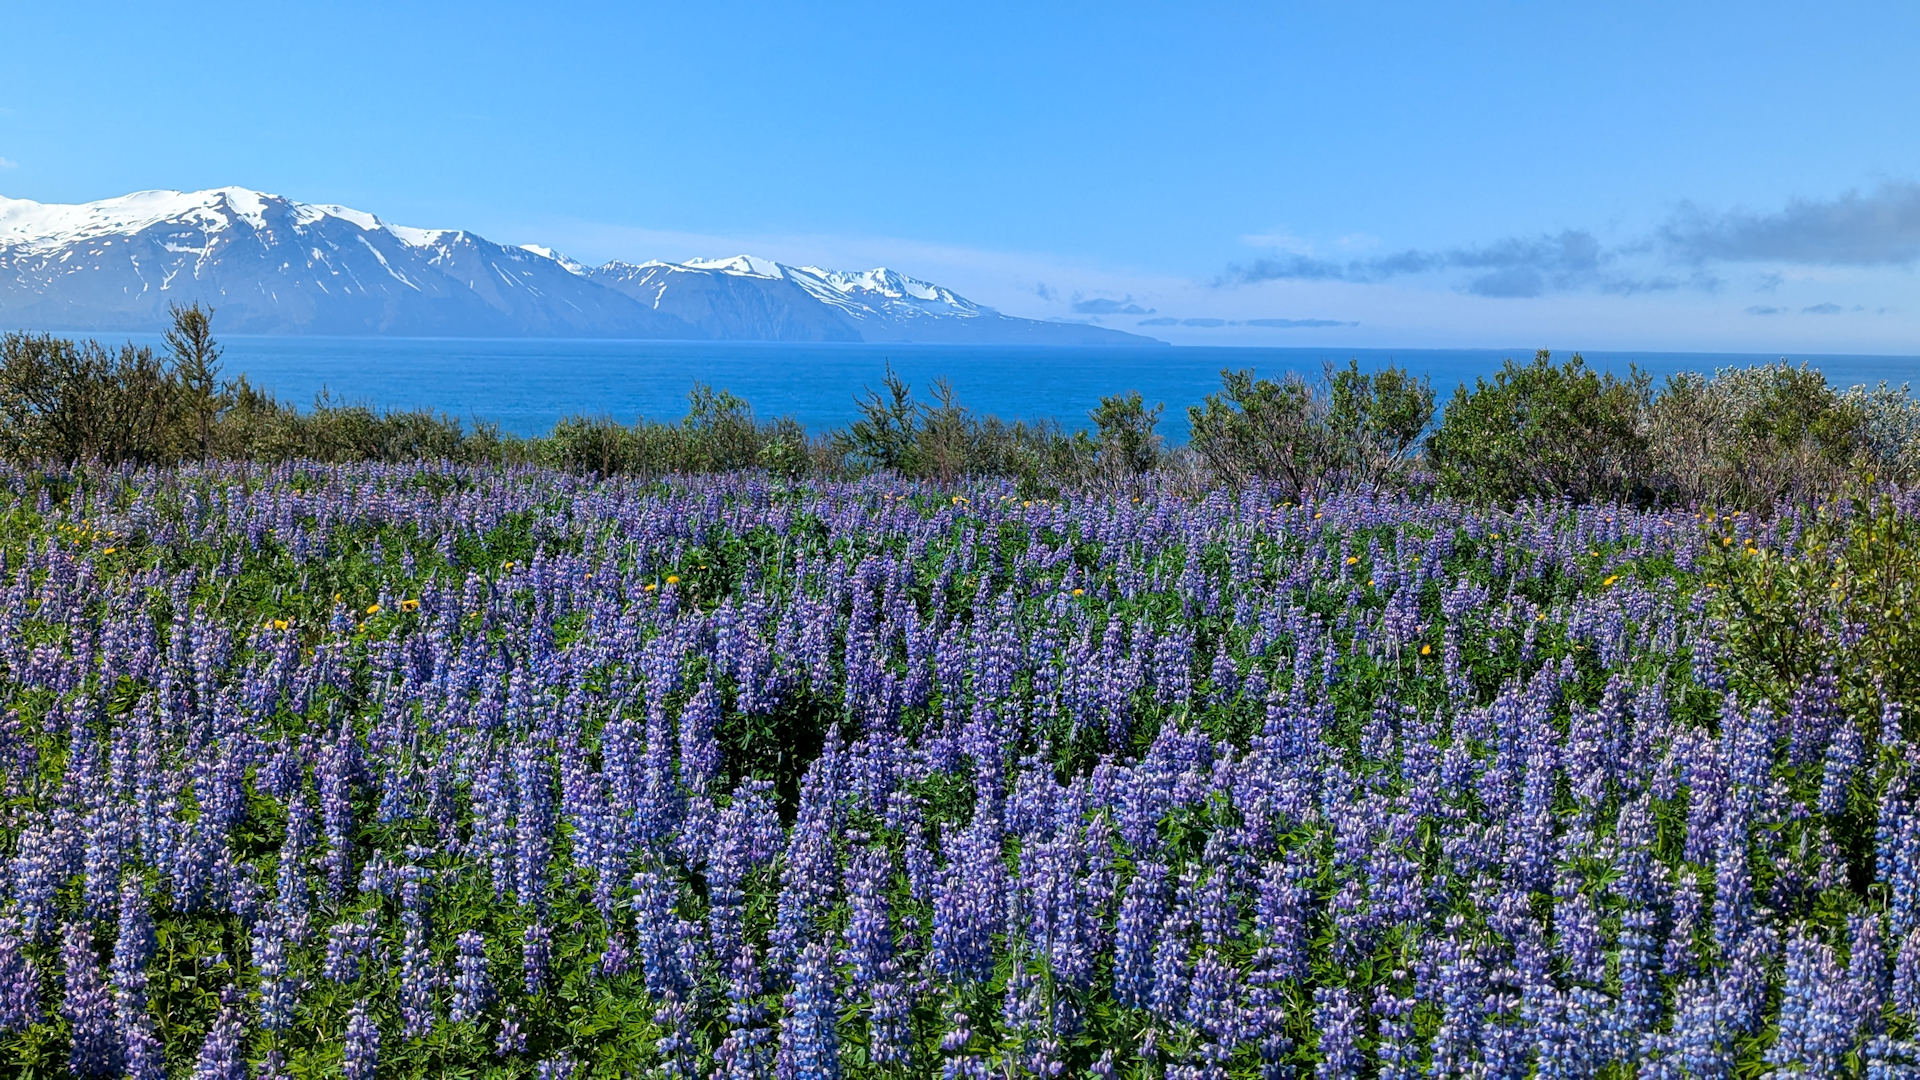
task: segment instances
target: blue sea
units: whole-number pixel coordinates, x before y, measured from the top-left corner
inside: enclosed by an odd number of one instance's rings
[[[1462,383],[1496,372],[1505,358],[1530,359],[1533,349],[1383,349],[1177,347],[1009,347],[738,343],[601,340],[225,337],[224,368],[292,403],[306,408],[323,389],[337,402],[435,410],[461,419],[489,421],[516,435],[542,434],[564,417],[589,414],[622,420],[680,418],[696,381],[745,397],[760,417],[790,416],[816,432],[856,418],[855,400],[868,387],[877,388],[889,364],[923,396],[931,380],[944,376],[967,407],[1007,419],[1055,419],[1070,428],[1082,427],[1101,395],[1132,390],[1167,405],[1161,431],[1176,442],[1186,435],[1186,407],[1218,387],[1221,370],[1251,368],[1265,377],[1295,371],[1317,376],[1326,365],[1356,360],[1364,371],[1394,364],[1430,378],[1442,402]],[[1633,365],[1657,375],[1779,360],[1779,355],[1666,352],[1585,353],[1593,365],[1624,374]],[[1820,368],[1837,384],[1920,381],[1920,357],[1796,354],[1790,359]]]

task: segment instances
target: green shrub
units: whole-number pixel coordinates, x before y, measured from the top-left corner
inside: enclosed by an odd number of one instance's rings
[[[1636,370],[1626,380],[1588,368],[1579,353],[1565,363],[1554,363],[1546,350],[1540,350],[1529,365],[1507,360],[1491,382],[1481,377],[1471,389],[1462,385],[1447,405],[1440,425],[1427,442],[1430,463],[1443,494],[1505,504],[1538,497],[1567,497],[1579,502],[1641,499],[1648,495],[1649,453],[1640,418],[1651,400],[1650,378]]]
[[[1748,693],[1783,703],[1814,678],[1829,674],[1835,677],[1844,710],[1859,718],[1876,716],[1885,702],[1900,704],[1909,734],[1920,738],[1920,603],[1920,517],[1885,493],[1860,493],[1864,485],[1854,485],[1856,493],[1814,509],[1790,552],[1775,551],[1724,532],[1709,543],[1716,551],[1704,569],[1717,588],[1713,613],[1727,624],[1725,640],[1733,655],[1727,667]]]
[[[1836,392],[1818,370],[1776,363],[1721,370],[1711,378],[1689,373],[1673,376],[1647,410],[1646,431],[1656,485],[1668,500],[1721,507],[1765,508],[1782,499],[1804,499],[1840,490],[1866,451],[1866,408]]]
[[[1095,462],[1098,474],[1109,480],[1123,482],[1152,472],[1159,465],[1163,440],[1154,432],[1164,408],[1161,402],[1147,409],[1140,392],[1134,391],[1123,395],[1104,396],[1089,416],[1097,431],[1086,450]]]
[[[1328,373],[1329,402],[1327,422],[1337,462],[1349,482],[1381,486],[1406,484],[1417,467],[1421,440],[1433,417],[1434,393],[1428,378],[1413,379],[1403,368],[1389,366],[1373,373],[1362,373],[1351,359],[1347,368]]]
[[[50,336],[14,333],[0,339],[0,444],[9,458],[64,463],[89,460],[110,464],[172,461],[177,449],[174,419],[179,394],[164,363],[149,349],[126,345],[113,352],[94,341],[79,343]]]
[[[1379,483],[1404,480],[1413,466],[1419,438],[1431,420],[1433,396],[1430,384],[1395,367],[1364,375],[1352,361],[1345,370],[1328,369],[1319,385],[1294,372],[1277,381],[1255,378],[1252,371],[1222,371],[1222,389],[1189,410],[1191,448],[1217,479],[1238,487],[1253,483],[1279,483],[1302,493],[1317,493],[1345,483]]]
[[[1862,450],[1874,474],[1892,482],[1910,484],[1920,481],[1920,400],[1915,399],[1906,385],[1894,387],[1882,382],[1877,387],[1855,386],[1840,394],[1842,406],[1856,411],[1861,418],[1860,435]]]

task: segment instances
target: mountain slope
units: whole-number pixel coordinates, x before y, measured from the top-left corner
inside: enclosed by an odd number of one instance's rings
[[[639,308],[548,257],[456,230],[425,230],[388,226],[371,215],[232,188],[195,193],[149,192],[82,206],[54,206],[0,199],[0,312],[10,324],[96,330],[145,330],[161,323],[169,300],[200,300],[219,309],[222,330],[240,333],[369,334],[409,335],[698,337],[696,330],[658,312]]]
[[[614,262],[591,271],[591,277],[659,311],[706,329],[715,337],[731,340],[854,341],[898,343],[1083,345],[1154,344],[1154,340],[1094,326],[1009,317],[974,303],[944,287],[882,268],[852,273],[812,267],[796,267],[746,255],[726,259],[634,264]]]
[[[462,230],[427,230],[391,225],[368,213],[337,206],[301,203],[241,187],[194,192],[150,191],[88,204],[58,205],[0,198],[0,325],[87,331],[142,331],[160,326],[169,302],[203,301],[218,309],[221,329],[237,333],[428,336],[577,336],[775,341],[1078,344],[1143,344],[1153,339],[1090,326],[1013,318],[973,303],[948,289],[883,268],[853,273],[780,264],[755,257],[585,266],[542,246],[504,246]]]
[[[680,264],[650,262],[639,265],[615,261],[589,272],[591,279],[657,311],[711,331],[714,337],[730,340],[813,342],[857,342],[865,340],[859,331],[840,311],[822,304],[792,281],[782,277],[716,272]]]

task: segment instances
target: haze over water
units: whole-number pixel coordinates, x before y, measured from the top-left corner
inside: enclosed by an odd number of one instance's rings
[[[933,378],[946,377],[967,407],[1009,420],[1049,418],[1076,429],[1102,394],[1139,390],[1148,402],[1167,403],[1161,431],[1176,443],[1186,436],[1185,408],[1219,387],[1220,370],[1248,368],[1271,378],[1293,370],[1316,376],[1325,364],[1355,359],[1365,371],[1395,363],[1430,378],[1442,405],[1460,383],[1496,373],[1504,358],[1528,359],[1534,348],[1467,349],[1224,348],[1220,347],[1048,348],[583,340],[228,337],[224,365],[228,376],[244,373],[256,385],[304,409],[324,387],[340,401],[394,408],[427,408],[467,420],[489,421],[518,436],[542,434],[567,415],[676,420],[685,414],[688,392],[696,381],[745,397],[762,419],[789,415],[816,432],[854,420],[856,399],[867,386],[877,388],[889,363],[924,400]],[[1583,352],[1590,364],[1624,374],[1633,364],[1657,376],[1778,360],[1779,354]],[[1804,355],[1787,358],[1817,367],[1837,386],[1920,380],[1920,356]],[[158,338],[135,335],[136,342],[158,346]]]

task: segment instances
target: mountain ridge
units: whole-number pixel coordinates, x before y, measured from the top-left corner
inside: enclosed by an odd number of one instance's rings
[[[746,254],[728,258],[584,264],[542,244],[502,245],[464,229],[424,229],[392,224],[371,213],[332,204],[304,203],[247,188],[228,187],[189,192],[156,189],[83,204],[52,204],[0,197],[0,323],[85,332],[152,330],[163,323],[168,303],[201,301],[218,309],[222,328],[232,333],[466,337],[618,337],[743,341],[822,341],[951,344],[1160,344],[1154,339],[1098,327],[1006,316],[942,286],[883,267],[858,272],[794,266]]]

